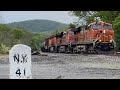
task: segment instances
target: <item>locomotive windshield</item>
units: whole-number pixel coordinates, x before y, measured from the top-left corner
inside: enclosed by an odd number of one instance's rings
[[[103,28],[107,29],[112,30],[112,26],[107,24],[106,24],[102,26],[104,27]]]
[[[93,25],[92,26],[93,31],[94,30],[98,30],[103,28],[106,29],[112,30],[112,26],[107,24],[102,25],[104,26],[97,24]]]
[[[102,25],[98,24],[94,24],[96,25],[92,25],[92,29],[95,30],[102,29]]]
[[[70,31],[68,33],[72,35],[74,35],[74,32]]]

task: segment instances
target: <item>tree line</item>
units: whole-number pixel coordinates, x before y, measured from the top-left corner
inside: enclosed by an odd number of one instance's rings
[[[43,33],[35,33],[29,32],[25,30],[22,28],[16,27],[18,28],[12,28],[8,26],[5,24],[0,24],[0,54],[4,54],[8,53],[11,48],[12,47],[16,44],[24,44],[29,46],[33,49],[31,50],[35,50],[39,48],[41,48],[39,47],[43,44],[42,43],[44,40],[48,35],[48,34],[41,32]]]

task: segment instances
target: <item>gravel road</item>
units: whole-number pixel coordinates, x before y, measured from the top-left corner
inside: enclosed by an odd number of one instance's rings
[[[46,53],[47,56],[40,56],[36,55],[32,56],[32,78],[35,79],[59,79],[57,78],[64,79],[120,79],[120,56],[101,55],[90,55],[72,54],[66,54]],[[4,56],[0,56],[0,79],[8,79],[9,77],[9,62],[8,55]]]

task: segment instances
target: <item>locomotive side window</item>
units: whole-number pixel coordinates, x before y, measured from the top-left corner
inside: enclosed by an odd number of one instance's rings
[[[74,35],[74,32],[70,31],[69,30],[68,34]]]
[[[102,29],[102,25],[98,24],[94,24],[96,25],[92,25],[92,29],[95,30]]]
[[[103,28],[107,29],[112,30],[112,26],[107,24],[105,24],[104,23]]]
[[[91,30],[91,25],[90,25],[86,28],[89,30]]]

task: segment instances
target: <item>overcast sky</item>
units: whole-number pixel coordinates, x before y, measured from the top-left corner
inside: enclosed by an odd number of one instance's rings
[[[72,16],[71,17],[68,13],[70,12],[68,11],[0,11],[0,22],[5,23],[15,22],[27,20],[38,19],[44,19],[56,21],[69,24],[70,23],[71,23],[76,20],[76,17]]]

